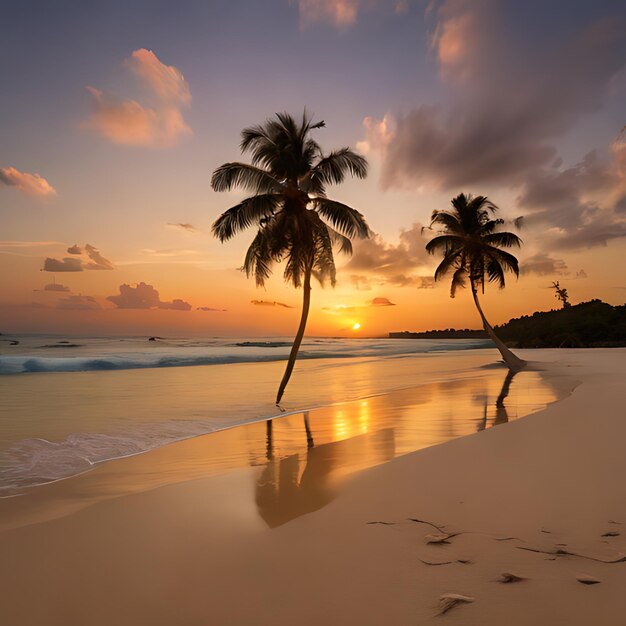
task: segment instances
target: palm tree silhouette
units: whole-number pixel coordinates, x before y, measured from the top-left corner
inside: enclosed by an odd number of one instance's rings
[[[367,173],[367,160],[346,147],[324,155],[318,143],[311,138],[311,131],[324,127],[324,121],[315,123],[305,110],[299,123],[288,113],[279,113],[261,125],[243,129],[240,147],[242,153],[251,153],[251,164],[237,162],[224,164],[213,172],[211,184],[215,192],[227,191],[239,187],[253,194],[222,214],[212,226],[213,234],[222,242],[230,239],[241,230],[256,226],[257,232],[247,252],[243,267],[248,277],[254,276],[257,286],[262,286],[272,273],[272,264],[285,261],[284,280],[297,288],[303,286],[303,302],[301,318],[276,399],[278,405],[291,375],[304,334],[310,306],[311,276],[315,277],[322,286],[327,279],[334,287],[336,272],[333,253],[333,245],[342,253],[352,254],[351,238],[369,236],[369,228],[362,214],[347,205],[326,198],[326,185],[342,183],[347,174],[364,179]]]
[[[465,286],[466,279],[469,279],[472,295],[485,330],[500,352],[504,361],[512,371],[518,371],[526,365],[525,361],[513,354],[497,336],[485,317],[478,298],[478,288],[484,293],[485,275],[502,289],[505,285],[505,271],[509,271],[519,276],[518,258],[500,248],[520,247],[522,240],[512,232],[496,231],[505,220],[491,218],[498,209],[487,197],[460,194],[451,201],[452,206],[451,210],[433,211],[430,227],[436,226],[440,227],[440,234],[427,243],[426,250],[432,254],[439,252],[443,253],[443,259],[435,271],[435,280],[439,280],[452,270],[451,297],[455,296],[456,289]]]

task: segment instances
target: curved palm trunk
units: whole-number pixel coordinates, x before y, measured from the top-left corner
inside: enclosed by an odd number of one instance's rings
[[[285,372],[280,384],[275,404],[279,405],[292,373],[300,346],[304,335],[310,306],[311,278],[311,268],[306,268],[303,286],[303,304],[301,318],[297,333],[290,353]]]
[[[484,329],[495,344],[505,362],[511,371],[517,372],[524,368],[526,364],[526,362],[518,357],[510,351],[506,345],[498,338],[490,324],[488,322],[482,310],[478,297],[476,288],[472,284],[472,293],[475,304],[482,320]]]

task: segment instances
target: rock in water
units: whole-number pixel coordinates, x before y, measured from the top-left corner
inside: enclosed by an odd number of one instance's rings
[[[447,593],[440,596],[439,602],[440,615],[444,614],[455,607],[461,604],[466,604],[475,602],[475,598],[459,594],[451,593]]]

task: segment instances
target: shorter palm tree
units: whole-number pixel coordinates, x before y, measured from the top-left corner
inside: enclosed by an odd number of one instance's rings
[[[213,225],[213,233],[222,243],[244,229],[255,227],[257,232],[247,252],[243,267],[248,277],[255,276],[257,286],[263,286],[271,274],[273,263],[285,262],[284,280],[297,288],[303,287],[303,302],[301,319],[276,399],[279,404],[291,375],[305,331],[310,305],[311,277],[316,278],[322,286],[327,280],[334,286],[336,272],[333,251],[334,246],[347,255],[352,253],[351,238],[367,238],[370,231],[364,216],[352,207],[326,198],[326,185],[342,183],[347,174],[363,179],[367,173],[367,160],[346,147],[323,155],[320,145],[311,138],[311,131],[324,127],[324,122],[314,123],[305,110],[300,123],[286,113],[279,113],[262,125],[244,129],[240,146],[242,153],[251,152],[251,163],[227,163],[214,170],[211,183],[214,191],[228,191],[239,186],[253,194],[222,214]]]
[[[437,226],[441,229],[440,234],[427,243],[426,250],[432,254],[440,251],[443,255],[443,259],[437,268],[434,276],[436,281],[452,271],[451,298],[455,296],[456,288],[464,287],[468,279],[474,301],[482,321],[485,330],[500,352],[504,361],[512,371],[518,371],[526,365],[524,361],[511,352],[497,336],[485,316],[478,298],[478,291],[484,292],[485,276],[501,288],[505,287],[505,272],[508,271],[519,276],[518,259],[501,248],[519,247],[523,241],[514,233],[496,230],[505,220],[492,218],[498,208],[484,196],[475,196],[461,194],[452,199],[450,210],[434,211],[430,227]]]

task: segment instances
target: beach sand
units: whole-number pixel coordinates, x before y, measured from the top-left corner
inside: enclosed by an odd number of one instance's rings
[[[623,384],[626,367],[626,350],[521,351],[523,357],[542,367],[554,392],[544,402],[570,394],[546,409],[501,427],[481,429],[480,420],[455,435],[478,432],[435,446],[448,419],[442,414],[438,429],[420,434],[424,449],[403,455],[404,450],[416,449],[415,429],[396,427],[389,434],[382,425],[401,411],[405,425],[424,407],[442,406],[445,395],[454,396],[452,384],[421,391],[424,402],[414,402],[408,390],[368,399],[360,417],[373,427],[345,434],[311,430],[319,440],[309,443],[302,415],[276,421],[269,449],[265,423],[248,426],[247,447],[231,442],[247,431],[239,428],[182,442],[139,456],[107,464],[82,476],[34,489],[25,496],[1,500],[0,624],[57,625],[353,624],[574,625],[626,623],[626,561],[618,562],[626,552],[626,519]],[[359,426],[359,402],[346,405],[345,429]],[[477,389],[467,391],[472,398],[485,391],[484,371]],[[524,579],[513,583],[498,581],[507,572]],[[485,415],[490,426],[503,416],[497,411]],[[249,450],[248,463],[241,463],[241,449]],[[216,455],[223,460],[220,468],[210,462]],[[446,605],[440,598],[457,593]],[[442,606],[453,606],[440,617]]]

